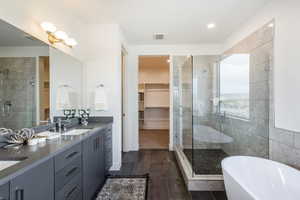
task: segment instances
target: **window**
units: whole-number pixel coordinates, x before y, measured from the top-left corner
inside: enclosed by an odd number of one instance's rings
[[[234,54],[221,61],[220,66],[219,74],[220,94],[220,112],[237,117],[249,119],[249,78],[250,58],[250,54]]]

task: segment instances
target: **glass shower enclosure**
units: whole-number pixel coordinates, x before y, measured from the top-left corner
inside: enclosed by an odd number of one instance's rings
[[[263,71],[253,64],[254,54],[233,54],[225,56],[212,55],[206,56],[173,56],[173,118],[174,142],[176,151],[181,151],[185,158],[184,159],[191,168],[194,176],[213,175],[222,176],[221,161],[228,156],[239,155],[255,156],[268,158],[269,152],[269,141],[268,137],[269,131],[269,70],[265,64]],[[264,80],[260,80],[262,75]]]

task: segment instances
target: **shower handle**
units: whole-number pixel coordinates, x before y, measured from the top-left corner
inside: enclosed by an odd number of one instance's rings
[[[4,116],[8,116],[10,114],[12,105],[11,101],[7,100],[9,101],[5,101],[2,107],[3,114]]]

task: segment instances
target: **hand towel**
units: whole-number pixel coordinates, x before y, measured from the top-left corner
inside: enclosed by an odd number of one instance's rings
[[[100,111],[107,111],[108,109],[107,95],[104,87],[103,86],[101,87],[96,88],[95,95],[95,110]]]
[[[59,87],[57,91],[56,102],[56,109],[58,110],[71,109],[71,106],[69,94],[69,88],[65,86],[60,86],[62,87]]]

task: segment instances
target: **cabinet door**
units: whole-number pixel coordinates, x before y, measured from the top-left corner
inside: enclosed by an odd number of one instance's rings
[[[0,200],[9,200],[9,183],[3,185],[1,185],[0,188]]]
[[[94,199],[95,196],[103,184],[105,180],[105,168],[104,145],[104,135],[102,131],[97,133],[83,142],[83,186],[84,200],[89,200]]]
[[[104,132],[104,147],[105,163],[105,173],[108,174],[110,169],[112,165],[112,126],[109,126]]]
[[[27,171],[22,174],[11,180],[11,199],[14,200],[54,200],[54,163],[52,158]]]
[[[83,142],[83,192],[84,200],[92,200],[95,195],[97,191],[98,179],[97,170],[96,149],[96,136],[94,135],[87,139]]]
[[[99,182],[99,187],[103,185],[105,180],[105,161],[104,144],[104,132],[97,137],[97,149],[96,147],[97,155],[96,159],[97,161],[97,174]]]

